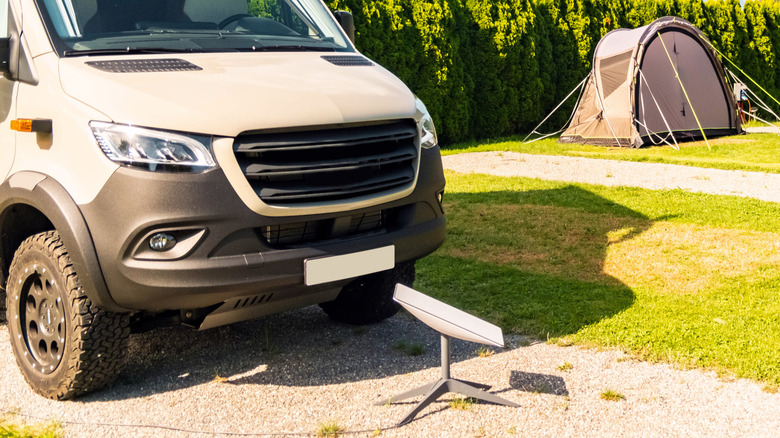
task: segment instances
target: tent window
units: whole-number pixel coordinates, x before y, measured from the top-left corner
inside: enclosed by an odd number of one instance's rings
[[[600,59],[598,67],[603,89],[602,91],[605,99],[613,93],[628,80],[628,71],[632,57],[633,50],[625,52],[608,58]]]

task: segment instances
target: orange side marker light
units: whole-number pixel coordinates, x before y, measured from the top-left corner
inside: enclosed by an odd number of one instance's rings
[[[52,133],[52,119],[17,119],[11,121],[11,130],[21,132],[29,132]]]
[[[17,119],[11,121],[11,130],[22,132],[32,132],[32,120],[28,119]]]

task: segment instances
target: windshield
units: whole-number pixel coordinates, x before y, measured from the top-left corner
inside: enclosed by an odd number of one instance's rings
[[[327,51],[353,51],[326,7],[318,0],[37,0],[53,43],[60,55],[74,56],[136,52],[162,53],[171,52],[255,51],[297,51],[304,50]]]

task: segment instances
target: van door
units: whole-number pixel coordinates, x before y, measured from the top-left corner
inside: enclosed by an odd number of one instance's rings
[[[15,131],[10,130],[10,122],[15,118],[16,112],[16,96],[19,83],[4,76],[0,76],[0,181],[4,181],[12,165],[15,155]],[[9,0],[0,0],[0,37],[9,37],[9,16],[11,12],[9,9]]]

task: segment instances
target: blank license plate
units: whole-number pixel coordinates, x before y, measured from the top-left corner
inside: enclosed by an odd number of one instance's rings
[[[311,286],[360,276],[391,269],[395,267],[395,247],[391,246],[337,256],[308,259],[304,260],[304,270],[305,284]]]

